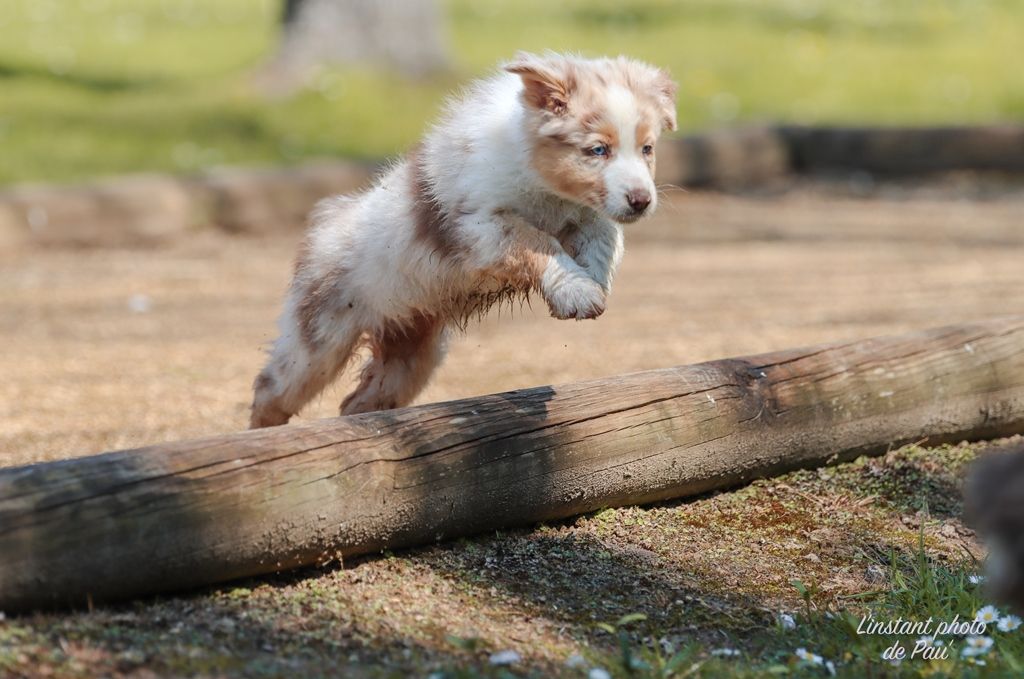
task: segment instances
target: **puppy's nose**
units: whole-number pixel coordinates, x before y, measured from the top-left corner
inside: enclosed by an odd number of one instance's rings
[[[643,213],[650,204],[651,200],[651,194],[645,189],[634,189],[627,192],[626,196],[629,207],[637,214]]]

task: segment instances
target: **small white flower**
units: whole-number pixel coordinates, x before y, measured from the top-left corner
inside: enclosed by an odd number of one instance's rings
[[[1022,622],[1021,618],[1015,615],[1007,615],[1007,616],[1000,618],[997,624],[998,630],[1002,632],[1010,632],[1019,628]]]
[[[778,619],[779,623],[783,629],[790,630],[795,629],[796,625],[795,620],[792,615],[783,612],[779,614]]]
[[[611,679],[611,674],[606,670],[602,668],[592,668],[588,674],[588,679]]]
[[[977,585],[981,584],[985,582],[985,576],[981,575],[971,575],[967,578],[970,584]]]
[[[974,622],[987,624],[996,622],[999,618],[999,609],[991,604],[989,604],[983,608],[980,608],[974,615]]]
[[[740,651],[736,649],[728,648],[718,648],[711,651],[711,656],[724,657],[736,657],[741,655]]]
[[[829,660],[830,661],[825,661],[825,667],[828,672],[830,676],[836,676],[836,670],[835,665],[833,661]]]
[[[574,653],[567,658],[565,662],[566,667],[573,668],[582,668],[586,666],[586,661],[584,657],[578,653]]]
[[[968,636],[964,638],[965,645],[961,652],[961,656],[965,658],[986,654],[991,648],[994,642],[990,637],[976,636]]]
[[[988,605],[977,611],[975,620],[987,624],[995,622],[999,619],[1000,615],[999,611],[992,605]]]
[[[987,606],[978,610],[974,615],[975,622],[987,624],[993,623],[999,619],[999,609],[989,603]]]
[[[965,638],[965,642],[970,646],[976,648],[987,651],[993,646],[994,642],[991,637],[979,636],[969,636]]]
[[[934,647],[940,647],[944,645],[944,642],[940,639],[938,639],[934,636],[925,635],[918,638],[916,642],[919,645],[923,644],[927,646]]]
[[[489,660],[490,664],[498,666],[515,664],[521,660],[521,656],[513,650],[505,650],[491,654]]]
[[[987,664],[985,660],[973,657],[966,657],[965,660],[967,663],[972,664],[979,666],[984,666]]]
[[[806,649],[801,647],[801,648],[796,649],[795,654],[799,660],[815,665],[823,665],[823,658],[820,656],[810,652]]]

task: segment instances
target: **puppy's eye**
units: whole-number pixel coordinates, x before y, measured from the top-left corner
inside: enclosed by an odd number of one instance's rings
[[[596,156],[603,157],[608,156],[610,152],[608,145],[602,144],[587,149],[587,153],[592,156]]]
[[[649,144],[642,146],[642,153],[647,156],[649,156],[653,154],[654,150],[653,146]]]

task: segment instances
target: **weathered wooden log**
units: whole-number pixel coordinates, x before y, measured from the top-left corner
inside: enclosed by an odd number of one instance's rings
[[[653,502],[705,492],[788,470],[845,460],[920,439],[936,442],[997,437],[1024,431],[1024,315],[904,335],[697,364],[552,387],[540,387],[456,401],[207,438],[0,471],[0,610],[12,611],[113,599],[185,588],[501,528],[557,519],[606,507]]]

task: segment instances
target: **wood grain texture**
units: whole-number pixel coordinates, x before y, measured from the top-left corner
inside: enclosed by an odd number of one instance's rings
[[[646,503],[696,494],[801,467],[810,467],[880,452],[905,442],[990,438],[1024,432],[1024,317],[1019,316],[898,336],[723,360],[552,387],[540,387],[456,401],[167,444],[0,471],[0,610],[12,611],[107,600],[180,589],[496,529],[556,519],[611,506]]]

